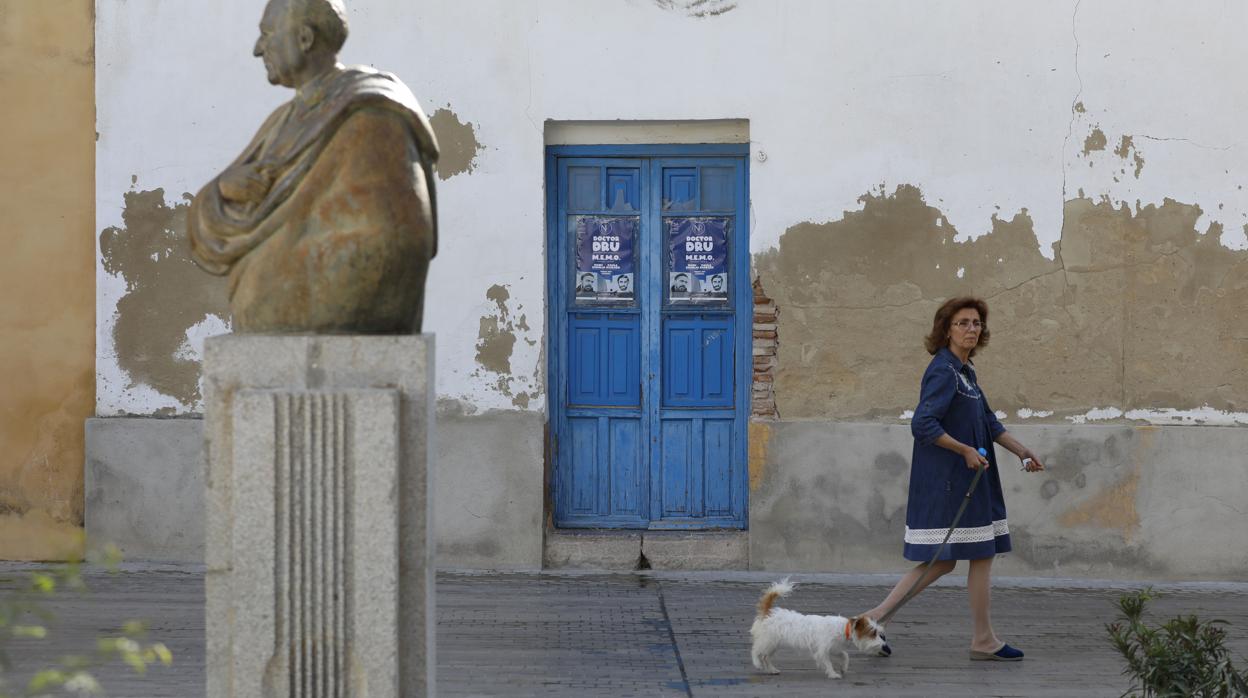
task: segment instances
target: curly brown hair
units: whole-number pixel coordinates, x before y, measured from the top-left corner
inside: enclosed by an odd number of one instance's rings
[[[971,357],[988,344],[990,337],[988,326],[988,307],[985,301],[976,297],[962,296],[949,299],[935,313],[931,333],[925,337],[925,347],[929,354],[934,355],[942,348],[947,346],[953,317],[962,309],[971,308],[977,310],[983,324],[977,345],[970,352]]]

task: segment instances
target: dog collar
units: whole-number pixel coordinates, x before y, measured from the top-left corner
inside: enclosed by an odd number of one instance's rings
[[[847,621],[845,627],[845,639],[849,640],[851,639],[850,635],[852,626],[852,619]]]

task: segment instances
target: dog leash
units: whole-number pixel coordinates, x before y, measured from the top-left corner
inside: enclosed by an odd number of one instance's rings
[[[885,624],[892,618],[899,609],[917,595],[916,591],[927,578],[935,562],[943,551],[957,526],[969,503],[974,490],[987,467],[987,465],[978,469],[950,526],[942,542],[931,559],[926,565],[926,569],[905,594],[902,599],[878,619],[877,623]],[[987,451],[982,447],[977,450],[981,456],[987,456]]]

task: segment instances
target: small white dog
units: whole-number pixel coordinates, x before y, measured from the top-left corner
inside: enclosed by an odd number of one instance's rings
[[[757,604],[758,613],[750,631],[753,641],[751,654],[754,667],[771,675],[780,673],[771,660],[772,655],[779,646],[787,646],[811,652],[815,662],[830,678],[837,679],[848,669],[849,656],[847,651],[851,645],[864,652],[876,653],[884,644],[879,623],[864,616],[855,617],[808,615],[774,606],[775,602],[793,592],[794,586],[786,578],[768,587]],[[842,659],[842,667],[839,673],[831,657],[838,652]]]

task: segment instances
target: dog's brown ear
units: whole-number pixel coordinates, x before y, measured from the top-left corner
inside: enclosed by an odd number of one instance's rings
[[[869,619],[865,616],[858,616],[853,619],[854,626],[854,630],[857,636],[862,637],[873,636],[873,631],[870,625]]]

